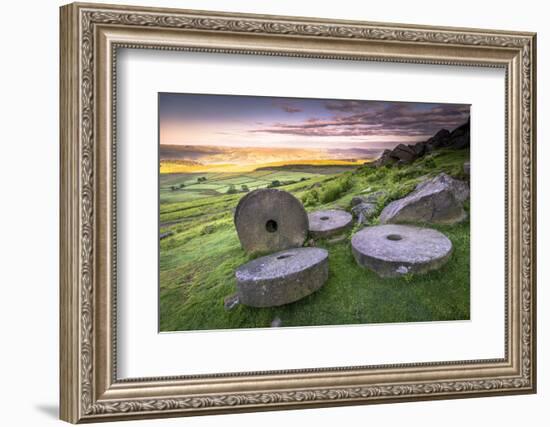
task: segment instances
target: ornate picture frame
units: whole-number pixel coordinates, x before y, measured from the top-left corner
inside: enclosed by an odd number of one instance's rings
[[[531,33],[299,18],[76,3],[61,7],[60,120],[61,151],[60,254],[60,417],[71,423],[299,408],[530,393],[536,392],[536,115],[536,35]],[[123,379],[117,378],[116,291],[116,90],[115,68],[118,48],[171,50],[370,61],[497,67],[505,70],[506,139],[505,286],[505,357],[500,359],[294,370],[194,376]]]

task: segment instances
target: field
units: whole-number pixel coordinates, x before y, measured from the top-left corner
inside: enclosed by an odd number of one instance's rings
[[[349,240],[334,244],[318,243],[329,251],[329,280],[319,291],[295,303],[280,307],[258,309],[240,305],[232,311],[224,310],[223,299],[235,291],[234,269],[251,259],[241,249],[233,223],[233,210],[244,193],[241,186],[246,185],[250,191],[279,180],[280,188],[291,192],[303,201],[307,210],[334,207],[349,209],[352,196],[383,189],[388,193],[380,205],[380,211],[386,203],[408,194],[419,181],[442,172],[464,179],[462,165],[469,156],[468,150],[456,151],[441,150],[406,166],[390,168],[357,167],[349,171],[297,167],[292,171],[293,166],[243,173],[162,174],[160,179],[161,191],[160,219],[162,232],[171,231],[173,235],[160,241],[160,331],[169,331],[269,327],[273,318],[280,317],[283,326],[331,325],[468,319],[470,311],[469,288],[469,221],[451,226],[435,226],[452,240],[454,250],[451,259],[442,269],[427,274],[394,279],[381,279],[373,273],[357,266],[351,254]],[[226,194],[232,184],[239,192]],[[183,183],[183,189],[171,190]],[[379,221],[376,216],[371,223]],[[357,225],[350,233],[357,231]]]
[[[179,202],[214,196],[219,196],[227,193],[233,185],[235,191],[244,193],[243,186],[250,191],[259,188],[265,188],[274,183],[285,184],[308,180],[314,178],[321,176],[321,174],[313,172],[300,172],[284,170],[262,170],[245,173],[226,173],[222,172],[214,173],[187,173],[165,174],[160,174],[160,200],[161,204]]]

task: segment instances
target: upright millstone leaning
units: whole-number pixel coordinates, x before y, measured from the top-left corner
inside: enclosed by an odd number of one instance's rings
[[[267,307],[278,306],[294,302],[309,295],[323,286],[328,278],[328,252],[324,249],[302,247],[307,237],[309,226],[308,217],[302,203],[288,192],[275,189],[259,189],[248,194],[239,201],[235,211],[234,220],[240,242],[244,250],[251,254],[269,254],[253,260],[237,268],[235,273],[237,292],[225,299],[224,304],[229,310],[239,303],[253,307]]]
[[[242,248],[249,254],[264,254],[303,246],[307,236],[309,226],[308,217],[302,203],[291,194],[287,192],[275,189],[258,189],[249,193],[240,200],[236,208],[234,216],[234,222]]]

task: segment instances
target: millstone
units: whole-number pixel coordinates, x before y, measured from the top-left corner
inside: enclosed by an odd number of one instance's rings
[[[246,252],[259,254],[273,252],[302,246],[307,236],[308,224],[308,218],[301,202],[288,192],[275,189],[258,189],[249,193],[240,200],[235,210],[234,221],[242,247]]]
[[[326,281],[328,277],[328,251],[318,248],[297,248],[282,251],[253,260],[237,268],[235,273],[237,284],[237,293],[240,303],[254,307],[265,307],[278,306],[294,302],[312,293],[321,287]]]
[[[357,263],[361,266],[371,269],[382,277],[396,277],[409,273],[418,274],[439,268],[447,262],[452,252],[452,243],[447,237],[438,231],[432,229],[401,225],[381,225],[364,228],[353,236],[351,242],[353,254]]]
[[[310,236],[314,238],[326,238],[342,234],[352,226],[353,216],[346,211],[333,209],[335,210],[325,210],[312,212],[308,214]]]

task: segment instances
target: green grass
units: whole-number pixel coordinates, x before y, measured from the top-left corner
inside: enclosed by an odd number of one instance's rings
[[[242,191],[240,186],[245,185],[251,190],[259,188],[265,188],[276,180],[281,182],[283,186],[295,182],[299,182],[303,179],[308,180],[314,178],[322,177],[323,174],[308,170],[293,171],[283,170],[262,170],[258,171],[243,173],[196,173],[160,174],[160,204],[182,202],[226,194],[231,185],[235,185],[238,191]],[[206,181],[199,182],[198,178],[206,178]],[[183,187],[179,188],[182,183]]]
[[[468,221],[452,226],[430,226],[441,231],[452,240],[454,248],[450,261],[439,270],[423,275],[384,279],[356,264],[351,253],[349,239],[336,244],[318,244],[329,251],[329,279],[323,287],[313,294],[295,303],[275,308],[252,308],[240,305],[231,311],[224,310],[223,298],[235,292],[234,269],[250,259],[241,248],[233,224],[233,210],[243,193],[161,204],[161,231],[172,230],[174,235],[161,241],[160,266],[160,331],[269,327],[274,317],[280,317],[284,326],[328,325],[453,320],[469,319],[470,307],[469,268],[469,240],[470,226]],[[330,207],[349,208],[351,198],[359,193],[386,190],[386,195],[380,201],[379,208],[411,191],[417,183],[428,177],[443,171],[462,179],[462,164],[469,155],[467,151],[441,151],[404,167],[374,169],[363,167],[351,172],[316,176],[306,181],[298,182],[282,187],[303,199],[314,190],[328,196],[316,198],[306,209],[311,210]],[[376,224],[378,219],[374,218],[371,223]],[[351,234],[360,228],[355,227]]]

